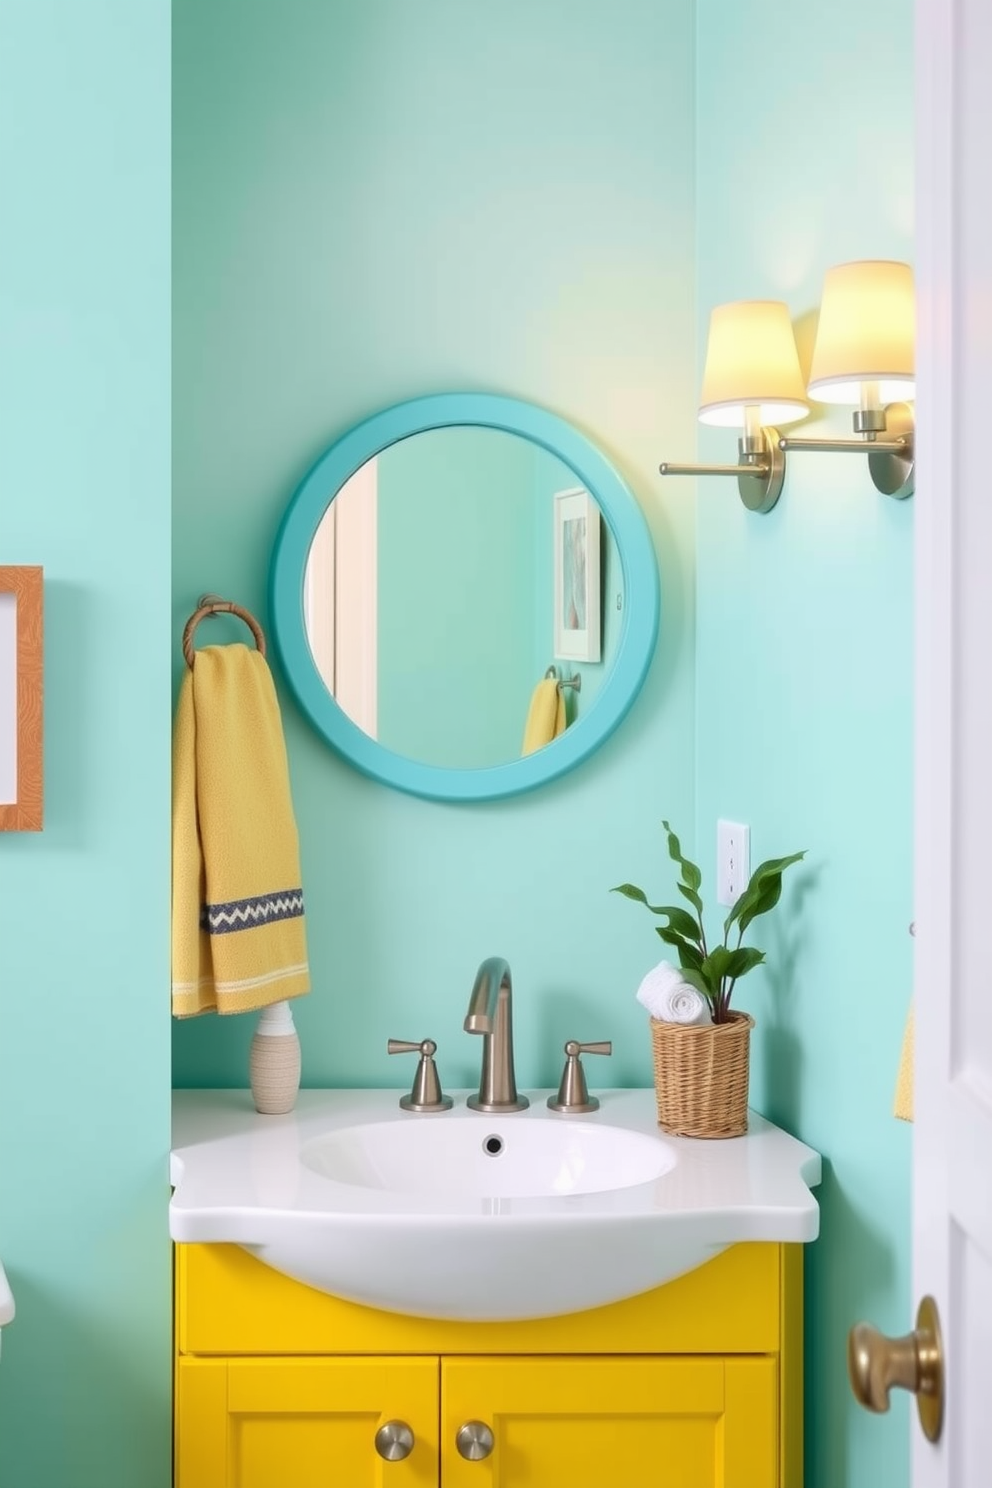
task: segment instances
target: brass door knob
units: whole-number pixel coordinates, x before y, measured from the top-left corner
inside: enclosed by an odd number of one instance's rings
[[[462,1458],[472,1461],[482,1460],[490,1455],[494,1446],[494,1436],[490,1427],[483,1422],[476,1420],[470,1420],[462,1425],[456,1433],[455,1442],[458,1451]]]
[[[919,1418],[925,1435],[933,1443],[939,1439],[943,1417],[944,1373],[943,1354],[938,1312],[934,1299],[927,1295],[920,1303],[914,1332],[899,1338],[889,1338],[867,1323],[858,1323],[850,1331],[848,1341],[848,1370],[853,1392],[860,1404],[873,1411],[884,1412],[890,1408],[889,1392],[894,1387],[907,1389],[916,1395]]]
[[[374,1440],[375,1449],[379,1456],[387,1461],[400,1461],[409,1456],[415,1444],[414,1433],[406,1422],[399,1420],[392,1420],[383,1424],[376,1433]]]

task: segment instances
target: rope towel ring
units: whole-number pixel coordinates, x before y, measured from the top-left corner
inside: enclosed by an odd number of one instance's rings
[[[200,621],[206,617],[221,613],[230,613],[242,620],[251,630],[257,649],[264,659],[266,652],[266,641],[261,626],[249,611],[233,602],[208,593],[200,598],[197,608],[187,622],[183,632],[182,643],[183,654],[188,666],[192,669],[195,656],[193,641],[194,633]]]

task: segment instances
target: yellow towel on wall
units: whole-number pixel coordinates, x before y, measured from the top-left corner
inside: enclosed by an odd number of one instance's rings
[[[913,1007],[911,1005],[905,1027],[894,1102],[894,1116],[906,1121],[914,1121],[914,1083],[913,1076],[915,1023]]]
[[[566,725],[566,717],[564,697],[554,678],[545,678],[537,684],[530,703],[521,753],[525,756],[543,747],[564,732]]]
[[[222,1014],[244,1012],[308,992],[309,982],[297,830],[292,808],[285,743],[273,681],[265,659],[258,651],[240,643],[202,648],[182,679],[174,730],[173,751],[172,1012],[183,1018],[212,1010]]]

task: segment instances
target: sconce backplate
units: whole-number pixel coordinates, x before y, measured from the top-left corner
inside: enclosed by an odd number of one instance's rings
[[[738,473],[738,487],[741,500],[748,510],[758,513],[767,513],[773,508],[782,492],[785,473],[785,456],[779,445],[780,435],[778,429],[768,426],[761,429],[764,445],[760,458],[763,466],[762,472],[756,474]]]
[[[880,492],[898,499],[905,499],[913,494],[915,487],[915,465],[914,444],[915,422],[913,410],[908,403],[899,402],[886,405],[886,426],[883,439],[902,438],[906,439],[906,453],[881,452],[871,453],[869,444],[869,469],[874,484]]]

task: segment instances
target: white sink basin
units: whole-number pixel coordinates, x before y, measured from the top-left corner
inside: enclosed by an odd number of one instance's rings
[[[502,1117],[467,1111],[461,1097],[451,1112],[421,1116],[398,1109],[398,1091],[304,1091],[289,1116],[258,1116],[247,1091],[176,1091],[174,1097],[170,1233],[177,1242],[236,1242],[279,1271],[327,1292],[370,1306],[401,1313],[461,1320],[511,1320],[580,1311],[635,1295],[685,1273],[740,1240],[810,1241],[818,1234],[818,1208],[809,1188],[821,1179],[818,1154],[754,1114],[743,1138],[710,1142],[666,1137],[657,1128],[653,1090],[601,1092],[601,1110],[585,1116],[561,1116],[546,1109],[543,1092],[531,1092],[531,1109]]]
[[[501,1198],[549,1197],[601,1193],[647,1183],[668,1171],[677,1162],[674,1148],[658,1139],[613,1126],[546,1121],[526,1111],[508,1118],[481,1120],[477,1113],[468,1112],[429,1122],[376,1122],[350,1126],[324,1134],[303,1145],[300,1156],[305,1166],[337,1183],[407,1195]]]

